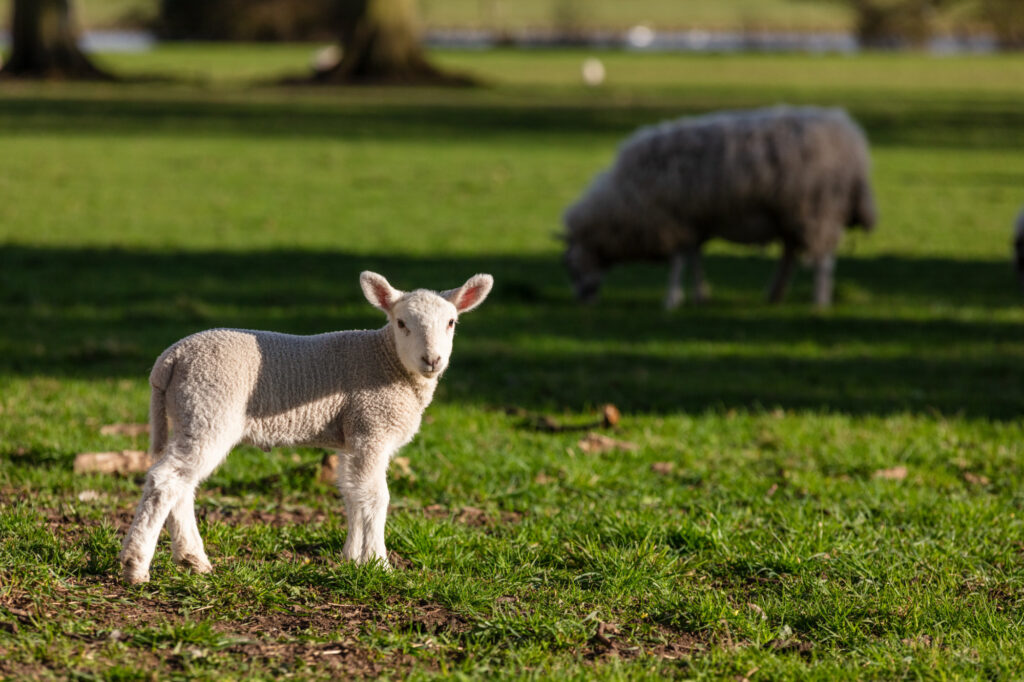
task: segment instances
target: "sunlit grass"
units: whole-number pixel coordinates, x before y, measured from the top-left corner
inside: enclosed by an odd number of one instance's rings
[[[331,661],[375,661],[377,675],[564,678],[743,677],[774,679],[1017,677],[1022,664],[1021,477],[1024,473],[1024,312],[1009,265],[1009,226],[1024,197],[1024,104],[1019,59],[695,57],[607,54],[609,87],[590,91],[576,82],[581,53],[439,53],[441,62],[481,74],[491,86],[463,91],[253,87],[248,79],[302,72],[310,47],[177,47],[108,60],[120,73],[175,72],[194,80],[173,84],[6,86],[0,103],[0,596],[0,674],[15,678],[69,673],[113,678],[339,676]],[[100,434],[103,424],[146,420],[150,363],[167,344],[195,330],[224,325],[306,333],[381,324],[358,290],[357,274],[375,268],[401,286],[453,287],[474,271],[493,272],[498,283],[492,298],[461,323],[452,363],[418,438],[405,449],[413,476],[394,474],[387,543],[407,564],[390,575],[341,562],[345,520],[335,491],[316,479],[322,453],[313,449],[237,450],[198,495],[201,527],[217,572],[204,578],[175,570],[164,538],[147,587],[125,591],[115,580],[119,532],[138,498],[140,478],[74,474],[70,465],[78,452],[146,448],[146,438]],[[835,309],[813,312],[806,272],[782,307],[762,303],[774,253],[713,243],[707,261],[715,300],[666,315],[660,308],[665,266],[635,265],[612,271],[601,304],[584,309],[571,302],[555,239],[560,212],[635,126],[677,115],[782,101],[847,105],[869,133],[882,219],[875,233],[851,235],[840,251]],[[544,433],[529,428],[538,413],[575,424],[591,420],[605,401],[619,405],[625,417],[615,436],[636,449],[586,455],[576,432]],[[601,623],[613,624],[616,657],[596,638]]]

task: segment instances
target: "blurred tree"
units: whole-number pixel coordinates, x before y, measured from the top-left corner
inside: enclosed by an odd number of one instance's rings
[[[331,40],[337,35],[335,12],[339,0],[160,0],[158,17],[155,28],[158,35],[164,39],[205,40],[282,41]]]
[[[1024,0],[980,0],[980,6],[978,10],[983,20],[990,24],[995,35],[1003,47],[1019,48],[1024,47]]]
[[[847,0],[855,11],[856,23],[855,30],[860,43],[865,46],[881,47],[892,46],[905,41],[917,46],[923,45],[932,34],[932,20],[935,10],[940,6],[945,4],[945,0]]]
[[[315,80],[322,82],[353,83],[360,82],[469,84],[469,79],[442,71],[429,62],[422,45],[415,0],[338,0],[337,20],[342,53],[341,59],[335,64],[316,73]]]
[[[3,77],[53,79],[110,79],[110,75],[95,66],[79,48],[77,42],[79,31],[75,22],[70,0],[14,0],[11,25],[12,50],[9,58],[0,72]]]

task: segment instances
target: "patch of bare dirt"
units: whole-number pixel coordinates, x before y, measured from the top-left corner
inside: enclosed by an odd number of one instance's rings
[[[218,522],[234,526],[243,526],[256,524],[269,525],[275,527],[281,527],[293,525],[313,525],[325,523],[330,515],[324,511],[301,506],[283,506],[271,510],[263,509],[250,509],[239,507],[206,507],[201,505],[197,507],[197,519],[212,522]]]
[[[456,508],[448,508],[439,504],[434,504],[423,508],[422,512],[427,518],[434,519],[450,518],[460,523],[473,527],[492,527],[500,525],[516,524],[522,521],[524,515],[520,512],[502,510],[493,514],[477,507],[467,506]]]
[[[462,616],[442,605],[423,600],[407,601],[396,595],[386,600],[386,606],[334,603],[326,594],[308,604],[297,604],[286,610],[260,610],[242,618],[220,619],[214,609],[185,609],[173,600],[145,596],[107,576],[67,580],[61,600],[40,601],[25,592],[0,595],[0,623],[8,633],[21,634],[42,628],[41,624],[77,620],[76,632],[64,634],[87,652],[95,651],[97,659],[102,659],[100,651],[110,640],[128,643],[131,651],[124,663],[138,665],[148,656],[145,666],[153,670],[181,668],[188,653],[179,651],[180,647],[150,650],[149,645],[132,646],[133,630],[207,620],[230,643],[218,653],[287,668],[303,664],[329,668],[335,675],[347,677],[377,677],[383,675],[402,675],[416,664],[434,664],[399,651],[378,651],[359,642],[361,633],[376,631],[399,631],[429,634],[466,632],[470,626]],[[24,664],[0,660],[0,675],[29,679],[53,673],[44,663]]]
[[[674,660],[707,650],[709,643],[706,637],[696,634],[679,631],[663,626],[659,626],[653,636],[637,639],[627,637],[621,632],[621,628],[614,623],[600,622],[597,626],[594,634],[588,642],[588,647],[583,653],[584,658],[590,661],[599,661],[611,657],[629,660],[641,657],[652,657],[667,660]]]

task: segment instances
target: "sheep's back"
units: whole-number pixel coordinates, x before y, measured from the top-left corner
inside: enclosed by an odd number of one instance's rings
[[[737,242],[768,242],[782,235],[813,251],[828,246],[815,241],[834,242],[849,218],[854,189],[857,182],[866,182],[868,160],[865,138],[853,122],[840,110],[778,108],[751,112],[732,112],[668,122],[640,130],[622,145],[613,170],[613,183],[625,193],[644,193],[649,201],[674,217],[679,224],[709,236],[718,236]],[[821,236],[808,232],[835,232]]]

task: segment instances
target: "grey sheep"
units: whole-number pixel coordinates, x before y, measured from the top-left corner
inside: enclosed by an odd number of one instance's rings
[[[860,226],[869,231],[876,222],[877,214],[869,179],[869,155],[865,135],[843,110],[835,109],[779,107],[749,111],[727,112],[671,121],[640,129],[622,144],[612,167],[599,174],[580,198],[564,214],[566,250],[564,259],[579,300],[595,299],[605,271],[616,263],[641,260],[671,260],[666,307],[673,308],[683,300],[682,275],[686,261],[692,272],[696,301],[707,297],[700,256],[702,244],[715,237],[743,244],[783,243],[783,252],[769,291],[769,300],[780,302],[792,276],[797,255],[809,257],[816,266],[814,302],[824,307],[831,303],[835,252],[845,227]]]
[[[394,453],[413,438],[450,356],[457,317],[481,304],[494,283],[490,274],[471,277],[462,287],[438,293],[421,289],[406,293],[396,290],[380,275],[364,271],[359,279],[366,298],[387,315],[388,323],[377,331],[344,331],[305,336],[236,329],[215,329],[194,334],[175,343],[158,358],[149,379],[152,387],[150,408],[151,454],[161,457],[148,472],[143,493],[120,556],[125,581],[132,583],[146,582],[161,527],[167,522],[175,562],[199,572],[212,571],[193,515],[195,488],[222,462],[237,443],[247,443],[267,450],[275,446],[308,445],[340,449],[338,485],[346,503],[348,530],[343,556],[354,561],[388,563],[383,531],[389,498],[385,472]]]
[[[1013,244],[1015,265],[1018,280],[1022,293],[1024,293],[1024,209],[1023,207],[1017,217],[1014,232],[1014,240]]]

